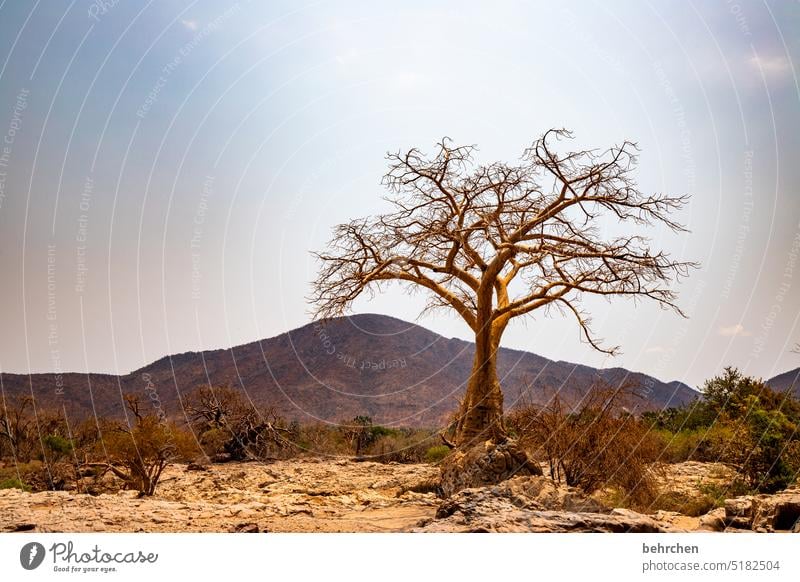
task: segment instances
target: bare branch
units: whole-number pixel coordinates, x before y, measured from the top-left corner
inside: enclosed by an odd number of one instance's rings
[[[560,151],[563,143],[573,138],[571,132],[562,129],[549,131],[526,149],[519,164],[475,164],[475,146],[454,146],[448,137],[441,140],[430,158],[416,149],[387,155],[389,170],[383,181],[390,193],[391,213],[338,225],[326,251],[316,254],[322,266],[311,297],[316,317],[342,315],[362,293],[374,293],[389,281],[428,292],[428,309],[446,307],[456,311],[477,335],[501,334],[510,319],[527,315],[538,309],[559,306],[575,316],[583,335],[592,347],[607,353],[591,333],[587,318],[575,305],[582,295],[625,296],[648,299],[683,316],[670,285],[688,274],[697,264],[676,260],[663,252],[650,250],[650,241],[639,233],[613,238],[602,237],[601,228],[608,219],[637,228],[661,224],[678,233],[686,230],[674,217],[688,202],[688,197],[641,193],[633,178],[639,149],[629,140],[606,150]],[[486,337],[487,345],[498,345],[499,337]]]

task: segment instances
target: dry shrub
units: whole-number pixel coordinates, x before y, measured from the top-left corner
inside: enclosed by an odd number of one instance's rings
[[[366,451],[371,460],[386,463],[390,462],[405,463],[421,463],[424,459],[434,440],[433,432],[421,429],[404,429],[390,429],[377,437],[375,441]]]
[[[40,409],[34,397],[25,395],[12,399],[0,398],[0,460],[12,463],[16,474],[14,479],[32,491],[73,489],[77,486],[79,463],[96,446],[97,438],[96,422],[90,420],[68,424],[65,410]],[[0,469],[0,477],[5,472]]]
[[[196,452],[195,443],[187,433],[155,412],[147,414],[142,411],[138,397],[131,395],[125,395],[126,403],[133,417],[133,422],[129,424],[121,422],[107,422],[102,434],[102,449],[108,455],[103,461],[86,463],[85,467],[98,467],[111,472],[123,481],[125,488],[137,490],[142,495],[153,495],[164,469],[174,462],[185,460]]]
[[[298,435],[272,408],[257,408],[244,398],[240,390],[230,387],[201,386],[190,394],[186,408],[192,429],[207,457],[213,460],[265,460],[289,457],[296,453],[295,446]]]
[[[352,444],[337,426],[320,422],[302,426],[300,430],[300,435],[297,444],[297,448],[302,454],[315,455],[345,456],[351,454],[352,448]]]
[[[39,444],[38,439],[39,435],[34,410],[35,406],[34,399],[30,396],[19,396],[14,400],[6,400],[5,396],[0,401],[0,455],[15,459],[15,461],[24,463],[34,459]]]
[[[661,440],[649,432],[641,422],[628,412],[626,406],[636,395],[626,386],[614,389],[600,385],[591,388],[576,406],[570,406],[556,394],[546,406],[527,405],[512,411],[507,420],[509,428],[516,434],[519,441],[534,457],[541,459],[547,464],[550,475],[556,482],[578,487],[589,494],[603,488],[621,489],[627,501],[626,505],[645,506],[656,497],[656,485],[652,465],[659,457],[663,446]]]
[[[315,456],[353,457],[357,459],[386,463],[423,463],[431,446],[439,442],[437,432],[427,429],[405,428],[392,428],[374,424],[369,416],[361,415],[351,420],[333,424],[316,423],[296,427],[296,453]]]

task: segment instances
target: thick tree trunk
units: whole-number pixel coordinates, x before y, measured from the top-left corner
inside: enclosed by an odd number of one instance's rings
[[[477,442],[489,440],[501,443],[505,438],[505,431],[503,421],[503,397],[497,372],[496,360],[499,341],[494,337],[490,329],[476,334],[476,348],[472,370],[464,399],[459,412],[455,441],[456,446],[464,447]]]
[[[449,496],[467,487],[477,487],[497,483],[509,478],[522,475],[542,475],[541,468],[529,459],[525,451],[514,441],[507,437],[503,421],[503,397],[497,372],[497,353],[504,322],[500,322],[493,329],[489,326],[480,327],[476,337],[476,349],[473,368],[459,413],[455,437],[456,450],[444,460],[441,469],[440,489],[444,496]]]

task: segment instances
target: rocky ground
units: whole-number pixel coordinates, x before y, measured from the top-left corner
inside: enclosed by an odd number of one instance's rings
[[[404,531],[435,513],[439,500],[430,490],[439,470],[431,465],[407,465],[337,460],[297,459],[270,463],[231,463],[210,465],[201,470],[189,469],[184,465],[171,466],[166,469],[154,497],[139,499],[134,491],[123,491],[113,494],[90,495],[73,492],[26,493],[16,489],[0,490],[0,531],[84,532],[89,531],[125,532],[206,532],[251,531],[296,532]]]
[[[132,491],[95,495],[72,492],[27,493],[16,489],[0,490],[0,531],[80,532],[93,531],[122,532],[338,532],[567,531],[658,532],[665,531],[781,531],[800,530],[800,489],[773,495],[734,498],[703,516],[692,517],[676,512],[637,513],[629,510],[609,508],[602,497],[589,498],[574,489],[556,486],[547,477],[516,477],[497,486],[466,489],[443,501],[434,493],[439,471],[432,465],[384,464],[343,460],[298,459],[268,463],[232,463],[199,467],[174,466],[167,469],[155,496],[141,499]],[[731,476],[723,466],[695,463],[674,464],[662,478],[662,485],[690,499],[709,484],[722,484]]]

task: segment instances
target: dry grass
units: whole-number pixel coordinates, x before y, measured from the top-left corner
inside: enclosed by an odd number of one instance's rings
[[[542,459],[548,465],[550,475],[556,482],[578,487],[590,494],[602,488],[612,488],[620,492],[627,506],[644,506],[652,502],[657,494],[654,471],[659,470],[654,464],[662,449],[662,442],[647,430],[639,420],[626,412],[626,403],[634,395],[625,387],[614,389],[598,385],[589,391],[577,405],[569,406],[556,394],[545,407],[529,405],[513,411],[508,418],[508,424],[523,446],[536,458]]]

